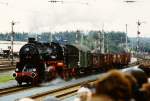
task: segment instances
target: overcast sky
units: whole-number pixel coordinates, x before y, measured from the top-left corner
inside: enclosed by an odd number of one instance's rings
[[[83,31],[94,30],[101,30],[104,25],[104,31],[125,31],[125,25],[128,24],[128,36],[132,37],[136,37],[137,33],[137,26],[136,21],[137,23],[138,19],[142,22],[143,22],[140,27],[141,32],[141,36],[150,37],[150,11],[149,13],[150,7],[150,0],[135,0],[138,2],[132,3],[128,3],[122,2],[125,0],[64,0],[64,3],[51,3],[47,1],[49,0],[0,0],[0,13],[1,11],[0,20],[0,32],[10,32],[11,30],[11,25],[10,23],[13,19],[16,23],[14,31],[20,32],[24,31],[25,32],[43,32],[72,30],[76,30],[78,29]],[[4,4],[7,3],[9,4]]]

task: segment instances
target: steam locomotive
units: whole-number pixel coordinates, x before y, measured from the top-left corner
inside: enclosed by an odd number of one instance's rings
[[[57,43],[53,42],[49,43],[45,43],[37,42],[34,38],[30,38],[30,39],[27,44],[24,45],[20,50],[19,55],[19,59],[20,59],[16,66],[15,73],[13,73],[13,75],[20,86],[24,82],[28,84],[36,85],[44,81],[48,81],[59,76],[64,79],[66,80],[70,78],[71,77],[80,77],[80,76],[98,72],[103,72],[108,70],[119,66],[120,67],[127,65],[130,61],[130,55],[129,53],[109,54],[101,54],[98,52],[94,52],[92,53],[90,49],[85,46],[77,44],[71,45],[68,44],[64,45]]]

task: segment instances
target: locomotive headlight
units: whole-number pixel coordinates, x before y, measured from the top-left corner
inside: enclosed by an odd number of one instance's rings
[[[17,74],[15,73],[13,73],[13,77],[17,77]]]
[[[34,68],[33,71],[34,72],[37,70]]]
[[[14,70],[17,72],[20,70],[17,68]]]
[[[36,77],[36,75],[33,71],[31,76],[33,77],[31,78],[34,78]]]

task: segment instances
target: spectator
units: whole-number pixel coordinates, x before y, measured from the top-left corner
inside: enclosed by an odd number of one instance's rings
[[[131,90],[132,96],[133,94],[135,90],[135,89],[139,89],[137,85],[137,81],[136,80],[131,74],[125,73],[125,76],[129,81],[131,85]]]
[[[142,88],[140,90],[144,93],[146,98],[148,99],[144,101],[150,101],[150,83],[146,83],[144,84],[143,84]]]
[[[142,69],[138,68],[127,68],[126,70],[125,68],[123,72],[125,72],[132,75],[136,80],[137,81],[136,85],[135,83],[133,87],[132,85],[132,97],[137,101],[147,101],[147,97],[145,96],[145,92],[141,91],[140,92],[140,88],[141,88],[143,84],[148,82],[148,78],[146,74]]]
[[[113,101],[115,101],[119,100],[126,101],[130,100],[131,96],[131,91],[132,91],[131,89],[132,85],[129,80],[125,75],[125,74],[117,70],[112,70],[108,72],[104,75],[105,76],[99,78],[96,83],[95,86],[96,84],[96,92],[95,97],[92,98],[96,98],[97,96],[103,98],[101,97],[109,99],[111,101],[115,100]]]
[[[91,101],[92,91],[91,93],[90,86],[91,88],[90,84],[86,83],[84,83],[80,86],[82,87],[77,91],[77,98],[74,99],[74,101]]]
[[[124,69],[123,72],[128,73],[134,76],[137,81],[139,88],[140,88],[143,86],[141,85],[148,82],[148,77],[144,71],[142,69],[138,68],[126,68],[128,69]]]

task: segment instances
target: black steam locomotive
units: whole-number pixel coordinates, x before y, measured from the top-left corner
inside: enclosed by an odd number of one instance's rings
[[[130,61],[130,55],[129,53],[109,54],[91,53],[90,49],[82,45],[76,44],[72,45],[66,44],[68,45],[62,45],[58,43],[50,42],[52,43],[44,43],[38,42],[33,39],[30,39],[28,43],[21,48],[19,54],[20,61],[17,63],[16,67],[15,72],[13,75],[20,86],[24,81],[25,83],[35,85],[40,83],[43,81],[47,81],[59,76],[66,80],[71,77],[79,77],[82,75],[91,74],[93,70],[94,71],[101,71],[101,70],[105,71],[113,67],[114,66],[119,65],[123,66],[128,64]]]

